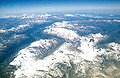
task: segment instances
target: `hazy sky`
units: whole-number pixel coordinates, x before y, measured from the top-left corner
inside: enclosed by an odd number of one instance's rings
[[[116,9],[120,9],[120,0],[0,0],[0,14],[4,14],[17,13],[21,13],[36,12],[48,12],[57,11],[76,10],[97,10],[114,9],[112,10]]]

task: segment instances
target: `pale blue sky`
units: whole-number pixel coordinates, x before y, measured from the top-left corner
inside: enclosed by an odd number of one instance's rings
[[[23,13],[36,12],[48,12],[57,11],[76,10],[107,10],[105,9],[111,10],[120,9],[120,0],[0,0],[0,13],[3,14],[19,13]]]

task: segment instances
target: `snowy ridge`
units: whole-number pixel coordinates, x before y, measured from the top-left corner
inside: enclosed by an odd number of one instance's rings
[[[26,25],[20,25],[16,28],[14,27],[8,30],[9,31],[13,31],[17,32],[22,31],[26,29],[32,27],[28,24],[24,24]]]
[[[115,20],[113,21],[120,22],[120,20]]]
[[[56,46],[59,42],[56,38],[48,39],[41,39],[32,43],[27,47],[19,51],[16,57],[10,64],[16,66],[17,70],[14,70],[14,72],[15,78],[25,77],[28,78],[34,78],[32,77],[41,78],[57,78],[64,77],[69,78],[72,76],[67,72],[71,72],[74,73],[75,76],[72,77],[87,77],[86,75],[86,71],[90,72],[92,74],[88,77],[94,78],[98,77],[100,74],[102,78],[103,77],[110,78],[111,74],[110,76],[105,74],[105,73],[101,73],[102,69],[101,64],[103,64],[105,59],[112,57],[113,54],[115,59],[119,61],[120,59],[120,49],[119,47],[120,45],[116,43],[111,43],[105,44],[106,48],[98,48],[98,43],[103,40],[105,40],[109,37],[106,35],[102,35],[101,33],[91,34],[84,36],[80,36],[77,34],[77,30],[71,30],[76,27],[75,26],[75,25],[68,22],[68,21],[65,21],[61,22],[56,22],[50,26],[46,27],[46,29],[42,31],[46,34],[55,35],[55,36],[60,37],[66,41],[56,48]],[[84,31],[85,29],[88,33],[87,29],[92,28],[92,29],[96,29],[97,28],[93,26],[89,26],[83,27],[85,26],[79,26],[78,29],[80,31]],[[116,66],[111,66],[113,69],[107,68],[109,69],[105,70],[106,74],[108,72],[114,73],[112,71],[114,68],[115,70],[119,71]],[[54,49],[55,47],[55,51],[50,49]],[[120,73],[118,72],[117,74],[119,75]],[[50,51],[50,55],[49,53]]]
[[[14,18],[27,19],[39,18],[46,19],[50,16],[52,15],[48,14],[36,14],[38,15],[32,14],[25,14],[21,15],[14,15],[2,16],[0,18]]]
[[[95,16],[83,14],[77,14],[78,16],[85,17],[96,18],[104,18],[100,16]]]
[[[99,50],[97,48],[96,44],[100,41],[107,38],[108,37],[103,35],[99,33],[97,34],[90,34],[89,36],[85,37],[81,37],[81,45],[77,47],[77,49],[82,50],[82,54],[80,56],[85,59],[91,61],[93,61],[95,58]]]
[[[69,17],[74,17],[75,15],[70,14],[67,14],[63,16],[69,16],[67,17],[71,16]]]
[[[19,51],[16,58],[9,64],[11,65],[15,65],[18,69],[19,70],[15,71],[16,78],[18,78],[24,74],[27,76],[31,77],[31,75],[35,75],[33,74],[37,73],[38,68],[40,68],[40,69],[44,67],[42,67],[43,65],[41,64],[45,62],[40,59],[39,60],[37,59],[43,56],[44,56],[45,53],[42,53],[43,49],[45,51],[43,52],[48,51],[50,51],[48,49],[52,46],[53,48],[55,44],[56,46],[57,42],[56,39],[42,40],[41,38],[41,40],[31,43],[31,45],[27,47],[26,48]]]
[[[1,29],[0,28],[0,33],[6,33],[8,31]]]
[[[18,68],[17,69],[14,73],[15,77],[16,78],[27,76],[28,78],[37,77],[43,77],[41,78],[47,77],[52,78],[52,76],[55,77],[63,77],[64,75],[61,68],[59,68],[59,64],[63,64],[68,67],[72,68],[71,61],[72,60],[74,65],[78,64],[80,63],[81,68],[78,67],[80,66],[75,67],[81,69],[81,71],[82,74],[84,74],[87,67],[86,66],[88,62],[83,61],[85,60],[90,61],[94,63],[94,59],[95,61],[96,57],[98,54],[97,52],[99,51],[95,45],[100,41],[108,37],[99,33],[97,34],[91,34],[87,36],[83,36],[81,37],[78,35],[77,35],[75,31],[64,28],[61,27],[67,27],[68,24],[66,24],[56,23],[51,26],[47,27],[46,28],[43,32],[48,34],[55,35],[62,38],[66,40],[66,42],[64,43],[54,51],[51,55],[47,56],[46,57],[42,59],[37,59],[43,56],[44,56],[47,50],[48,53],[51,46],[54,47],[52,44],[57,44],[57,41],[53,39],[49,40],[41,40],[31,43],[31,45],[27,47],[26,48],[19,51],[18,55],[10,64],[10,65],[14,65]],[[80,71],[80,70],[76,69],[75,73],[76,72]],[[59,26],[59,25],[63,25],[64,26]],[[63,23],[65,23],[64,21]]]
[[[93,61],[97,55],[96,51],[99,51],[95,48],[94,47],[94,43],[95,45],[98,41],[98,39],[104,39],[105,36],[104,36],[100,34],[96,34],[94,35],[92,34],[86,37],[81,37],[81,42],[80,40],[81,44],[79,45],[77,45],[77,49],[81,50],[82,51],[77,51],[76,49],[72,49],[73,46],[74,48],[74,43],[68,43],[66,42],[61,45],[54,53],[49,56],[48,56],[43,59],[36,60],[34,57],[38,56],[40,53],[40,51],[36,49],[40,47],[46,49],[46,50],[50,48],[47,48],[52,45],[48,42],[52,40],[42,40],[31,43],[31,45],[27,47],[26,48],[21,50],[18,54],[18,55],[14,60],[14,61],[9,64],[14,65],[18,67],[18,68],[15,72],[14,74],[16,78],[22,77],[22,74],[24,78],[24,75],[28,77],[28,78],[32,78],[34,75],[44,78],[44,76],[47,77],[53,78],[48,74],[50,74],[55,77],[63,77],[63,73],[61,71],[58,67],[58,63],[62,63],[68,66],[69,67],[71,67],[70,60],[73,60],[73,63],[76,64],[83,62],[82,67],[82,68],[80,69],[85,70],[84,63],[87,64],[83,61],[86,60]],[[89,42],[91,38],[94,39],[95,43],[93,42]],[[52,41],[52,43],[56,44],[56,41]],[[84,50],[84,45],[87,48],[85,49]],[[84,71],[80,71],[83,73],[84,73]],[[87,50],[89,49],[89,51],[85,51]],[[35,47],[37,48],[34,48]],[[32,51],[34,52],[31,52]]]
[[[43,31],[48,33],[47,34],[57,35],[58,36],[67,40],[74,40],[79,38],[79,37],[74,31],[62,28],[49,28],[51,29],[47,29]]]
[[[51,24],[53,25],[46,28],[56,27],[59,28],[64,28],[65,27],[70,28],[75,27],[67,21],[62,21],[64,22],[56,22],[53,24]]]
[[[75,41],[78,40],[79,40],[79,35],[74,31],[67,29],[68,28],[74,28],[74,26],[73,25],[68,23],[69,22],[63,21],[62,23],[58,22],[55,23],[48,27],[46,27],[46,30],[44,30],[45,33],[55,35],[59,37],[64,38],[66,40],[74,41],[75,39]]]

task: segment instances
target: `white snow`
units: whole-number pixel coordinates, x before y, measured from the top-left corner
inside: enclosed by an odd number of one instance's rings
[[[72,17],[75,16],[71,14],[67,14],[63,16],[67,16],[70,17],[68,16]]]
[[[100,16],[95,16],[83,14],[77,14],[78,16],[85,17],[96,18],[104,18]]]
[[[29,24],[24,24],[26,25],[19,25],[18,28],[23,28],[29,26]]]
[[[0,28],[0,33],[4,33],[8,31],[1,29]]]
[[[113,20],[116,22],[120,22],[120,20]]]
[[[99,55],[105,55],[106,57],[110,56],[114,58],[115,59],[120,61],[120,44],[112,42],[113,43],[106,44],[104,45],[108,48],[98,48],[98,44],[97,43],[108,38],[108,36],[106,35],[102,35],[101,33],[91,34],[84,36],[80,36],[77,34],[77,31],[81,32],[81,31],[86,32],[91,32],[87,29],[97,29],[97,27],[93,26],[86,26],[78,24],[73,21],[63,21],[61,22],[56,22],[49,26],[45,27],[44,34],[48,34],[56,36],[61,38],[65,40],[65,42],[64,42],[54,50],[54,46],[55,48],[59,42],[60,41],[56,38],[46,39],[41,39],[37,41],[33,42],[28,46],[23,49],[20,50],[13,61],[9,64],[16,66],[17,70],[14,71],[15,78],[25,78],[23,77],[32,78],[53,78],[48,75],[49,74],[50,74],[57,78],[57,77],[61,77],[63,76],[63,72],[58,68],[59,63],[61,63],[67,65],[68,67],[72,67],[70,61],[73,61],[73,64],[75,64],[75,72],[81,72],[83,73],[79,73],[84,75],[86,69],[90,67],[89,66],[88,63],[92,63],[98,65],[98,61],[103,61],[98,59],[104,59],[100,57],[96,57]],[[27,24],[21,25],[15,28],[15,27],[7,30],[10,31],[18,31],[26,29],[31,27],[31,23],[39,23],[47,22],[46,19],[52,15],[48,14],[44,14],[34,15],[35,14],[29,15],[25,14],[20,17],[22,19],[31,19]],[[103,18],[100,16],[96,16],[81,14],[78,15],[82,17],[99,18]],[[13,35],[13,38],[16,38],[23,37],[23,35]],[[77,15],[75,15],[69,14],[63,15],[67,17],[73,17]],[[97,21],[111,22],[111,20],[94,20]],[[0,33],[4,33],[7,31],[5,30],[0,29]],[[75,25],[77,29],[77,25],[78,26],[78,30],[76,31],[75,29]],[[114,20],[112,21],[120,22],[120,20]],[[1,48],[4,45],[0,43]],[[54,18],[58,18],[57,16],[53,16]],[[11,16],[11,17],[16,18],[15,16]],[[88,21],[94,21],[92,19]],[[86,21],[88,20],[84,20],[82,21]],[[108,53],[106,52],[109,51]],[[50,51],[50,55],[49,53]]]
[[[10,65],[14,65],[18,67],[20,66],[21,67],[17,69],[14,74],[16,78],[22,77],[22,75],[24,75],[28,77],[29,78],[30,78],[35,75],[41,75],[39,76],[44,77],[47,73],[51,73],[53,76],[58,77],[56,76],[61,76],[63,75],[59,69],[57,67],[57,63],[62,63],[66,62],[67,65],[70,66],[69,62],[71,61],[69,60],[74,60],[73,62],[76,64],[80,62],[83,62],[83,66],[82,67],[83,71],[85,69],[84,64],[85,64],[84,61],[82,60],[86,59],[85,60],[93,61],[97,55],[97,53],[98,49],[95,46],[98,41],[102,39],[104,39],[105,36],[104,36],[99,33],[97,34],[91,34],[87,36],[80,37],[81,40],[80,41],[81,44],[76,48],[81,50],[81,52],[77,52],[74,48],[74,50],[70,50],[73,48],[71,47],[74,47],[73,43],[68,43],[66,42],[64,43],[58,48],[50,55],[46,57],[43,59],[36,60],[33,53],[30,53],[30,51],[38,52],[39,51],[35,48],[33,47],[39,47],[37,48],[41,47],[45,49],[46,51],[47,49],[46,47],[52,46],[50,42],[54,43],[55,44],[57,43],[56,40],[46,40],[46,39],[44,40],[42,39],[38,41],[33,42],[30,46],[29,46],[24,49],[20,50],[17,56],[10,64]],[[90,42],[90,39],[94,39],[94,42]],[[50,71],[52,68],[55,72]],[[45,71],[44,72],[44,73],[40,71],[39,70]],[[35,53],[36,55],[38,54],[36,53]],[[65,37],[66,39],[66,36]]]
[[[66,28],[64,27],[69,28],[73,28],[74,26],[67,21],[62,21],[64,22],[56,22],[51,25],[52,26],[45,27],[48,28]]]
[[[30,27],[31,26],[27,23],[28,24],[20,25],[19,26],[15,28],[16,27],[12,27],[11,29],[8,29],[8,31],[18,31],[25,30],[26,27]]]
[[[95,45],[97,45],[95,44],[102,40],[108,37],[105,35],[104,37],[102,34],[98,33],[99,34],[90,34],[90,35],[85,37],[81,37],[81,45],[77,48],[81,50],[82,50],[83,53],[79,55],[81,56],[81,57],[87,60],[92,61],[93,61],[97,54],[97,51],[99,51]],[[95,41],[90,41],[91,39]]]
[[[41,47],[45,49],[45,50],[49,49],[46,47],[51,47],[53,43],[56,44],[57,43],[55,39],[51,39],[49,40],[41,40],[31,43],[32,44],[24,49],[20,50],[18,54],[17,53],[17,57],[10,63],[10,65],[14,65],[18,67],[20,66],[21,67],[17,69],[19,70],[16,70],[14,74],[15,74],[15,78],[18,78],[22,76],[22,74],[24,74],[29,77],[29,78],[35,74],[39,74],[40,73],[36,70],[41,70],[48,71],[48,67],[46,66],[48,66],[52,63],[53,63],[52,59],[47,59],[47,61],[45,60],[40,60],[42,59],[38,60],[34,59],[34,54],[29,51],[36,51],[34,52],[38,51],[36,52],[40,51],[34,48],[35,47]]]
[[[56,35],[60,37],[68,40],[72,40],[79,39],[79,37],[74,31],[62,28],[49,28],[51,29],[47,29],[43,31],[46,32],[48,34]]]
[[[72,41],[75,40],[76,41],[76,40],[79,40],[79,35],[75,31],[66,28],[74,28],[74,26],[68,22],[66,21],[63,21],[63,22],[56,22],[50,26],[46,27],[46,29],[43,31],[48,34],[55,35],[60,37],[66,39],[66,40],[72,40]],[[77,39],[75,40],[75,39]]]

